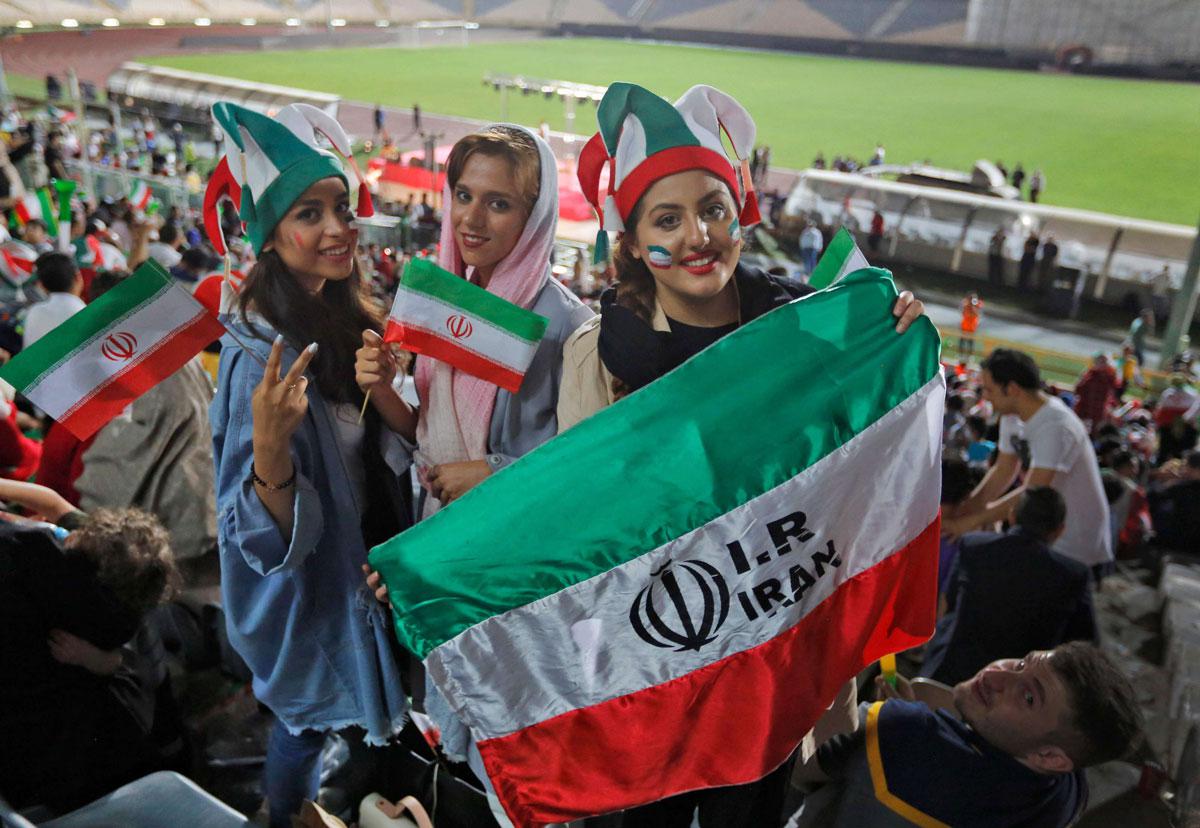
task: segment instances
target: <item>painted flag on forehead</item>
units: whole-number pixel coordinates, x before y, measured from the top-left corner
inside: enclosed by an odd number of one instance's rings
[[[13,206],[13,214],[18,225],[23,226],[33,219],[40,219],[46,226],[48,237],[55,237],[58,233],[57,210],[53,198],[48,187],[42,187],[35,191],[28,193]]]
[[[439,267],[431,261],[417,258],[411,261],[405,269],[387,323],[384,340],[402,345],[405,349],[443,361],[458,369],[516,393],[549,323],[546,318],[511,303]]]
[[[846,275],[870,266],[864,255],[858,247],[851,233],[843,226],[833,237],[810,277],[808,283],[813,288],[821,290],[837,282]]]
[[[785,305],[734,331],[656,382],[605,409],[485,480],[447,508],[370,552],[389,589],[399,640],[424,659],[428,674],[471,733],[498,798],[516,825],[532,826],[616,811],[694,789],[744,783],[761,778],[785,761],[848,679],[881,656],[923,643],[934,627],[939,526],[940,442],[944,388],[936,329],[925,317],[899,336],[891,310],[897,294],[888,272],[871,268],[852,274],[832,288]]]
[[[136,210],[145,212],[153,197],[152,190],[146,182],[141,180],[137,180],[132,184],[131,193],[129,199],[132,207]]]
[[[225,328],[157,263],[150,259],[132,275],[21,352],[0,369],[0,376],[80,439],[86,440],[139,396],[176,371],[203,348],[221,336]]]

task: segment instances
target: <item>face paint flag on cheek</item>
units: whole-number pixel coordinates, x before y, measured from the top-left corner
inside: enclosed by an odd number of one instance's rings
[[[732,241],[739,241],[742,237],[742,231],[739,219],[735,216],[729,228],[729,236]]]
[[[673,258],[670,252],[666,248],[652,244],[648,249],[648,259],[650,264],[656,268],[665,269],[670,268],[673,262]]]

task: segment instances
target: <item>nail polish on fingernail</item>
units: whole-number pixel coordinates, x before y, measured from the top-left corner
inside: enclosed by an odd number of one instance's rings
[[[283,343],[284,338],[282,334],[278,334],[274,341],[275,346]]]
[[[311,354],[315,355],[318,350],[318,342],[313,342],[308,346],[306,350]]]

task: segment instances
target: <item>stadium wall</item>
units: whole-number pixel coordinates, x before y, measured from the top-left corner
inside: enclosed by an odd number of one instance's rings
[[[1038,55],[1013,55],[1004,49],[946,45],[942,46],[895,42],[802,37],[694,29],[661,28],[649,29],[635,26],[573,23],[562,23],[551,32],[563,36],[648,39],[736,48],[758,49],[927,63],[1022,69],[1037,69],[1041,62]]]
[[[1152,66],[1200,63],[1200,3],[1195,0],[1059,0],[1050,4],[1044,0],[972,0],[968,9],[966,37],[971,44],[994,48],[1061,52],[1074,48],[1083,63]]]

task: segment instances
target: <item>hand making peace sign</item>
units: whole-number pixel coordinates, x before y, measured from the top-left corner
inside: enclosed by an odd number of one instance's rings
[[[317,344],[313,343],[303,350],[285,375],[281,375],[281,361],[284,348],[283,339],[282,334],[275,339],[266,363],[265,374],[252,395],[252,411],[254,439],[256,446],[286,446],[305,415],[308,405],[306,394],[308,379],[304,373],[317,352]]]

